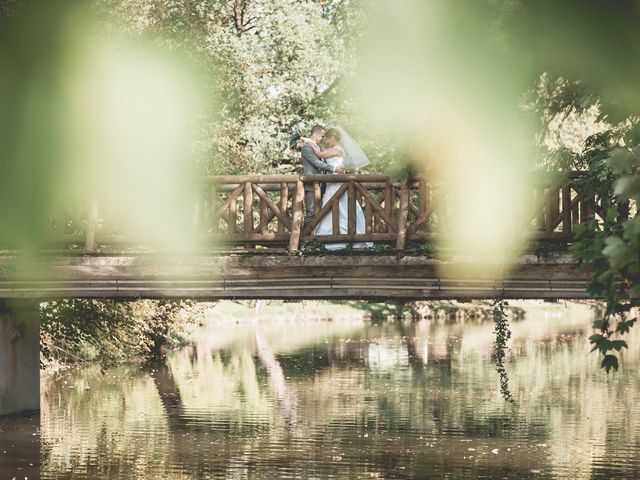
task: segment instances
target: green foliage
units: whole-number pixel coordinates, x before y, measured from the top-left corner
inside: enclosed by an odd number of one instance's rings
[[[96,361],[109,362],[156,354],[163,348],[179,341],[189,322],[193,320],[196,312],[191,303],[183,301],[158,301],[146,300],[129,302],[125,301],[70,299],[42,303],[41,308],[41,353],[45,365],[55,361],[62,362]]]
[[[492,304],[493,311],[495,340],[494,343],[494,357],[496,364],[496,371],[498,372],[500,381],[500,389],[503,399],[510,403],[514,402],[512,395],[509,389],[509,382],[507,370],[504,364],[505,352],[508,349],[507,344],[511,336],[507,315],[509,304],[504,300],[501,294],[497,296]]]
[[[17,6],[18,5],[17,0],[4,0],[0,1],[0,17],[11,15],[13,11]]]
[[[571,251],[594,272],[589,292],[607,301],[599,336],[591,342],[604,357],[603,369],[618,368],[608,356],[625,348],[617,337],[626,334],[635,321],[627,316],[640,299],[640,218],[632,215],[640,199],[639,128],[640,98],[637,93],[637,68],[640,10],[638,2],[607,2],[588,0],[517,2],[506,0],[493,2],[459,2],[451,11],[451,25],[467,27],[444,32],[461,59],[489,31],[491,38],[487,49],[493,66],[487,80],[481,75],[469,75],[470,93],[456,86],[456,97],[445,99],[445,105],[489,100],[492,94],[482,86],[501,86],[498,97],[518,98],[530,90],[522,105],[540,125],[538,144],[546,168],[557,174],[577,169],[585,173],[576,187],[582,196],[596,198],[606,213],[606,219],[582,225]],[[124,20],[130,30],[192,57],[206,74],[215,106],[203,106],[204,126],[196,132],[202,173],[285,173],[299,165],[287,142],[296,127],[305,131],[314,122],[343,124],[357,139],[363,131],[375,138],[370,125],[353,115],[357,107],[341,87],[352,80],[359,59],[356,44],[365,21],[365,1],[355,0],[97,0],[97,9],[109,18]],[[28,170],[30,189],[11,181],[4,182],[5,205],[18,204],[23,208],[14,218],[5,213],[1,221],[19,230],[39,232],[47,223],[41,218],[51,200],[62,161],[48,145],[55,145],[61,133],[52,129],[61,107],[55,100],[25,103],[36,120],[25,144],[28,156],[48,159],[35,169],[22,160],[11,167]],[[2,52],[15,75],[5,78],[7,97],[2,99],[7,113],[3,119],[7,138],[18,137],[16,118],[26,115],[14,92],[21,83],[41,84],[41,91],[59,90],[60,98],[66,98],[59,76],[60,41],[22,43],[18,51],[12,45]],[[130,317],[128,308],[69,301],[51,303],[51,318],[67,318],[70,331],[60,323],[48,333],[82,337],[87,331],[106,336],[105,317],[112,315],[122,327],[120,342],[129,348],[138,333],[147,338],[151,331],[137,331],[123,319]],[[545,146],[553,121],[596,109],[598,126],[578,153],[565,145],[550,151]],[[411,172],[409,142],[399,134],[390,143],[382,134],[363,147],[377,163],[372,168],[402,180]],[[57,6],[45,11],[29,29],[51,40],[66,37],[64,9]],[[23,60],[40,52],[46,53],[46,68],[35,70],[32,63]],[[86,326],[71,319],[74,308],[91,320]],[[474,73],[473,62],[462,62],[464,75]],[[442,82],[441,72],[428,70],[427,78]],[[0,3],[0,15],[8,12],[14,1]],[[411,123],[420,121],[412,115],[403,115]],[[400,77],[410,77],[413,72],[402,70]],[[23,158],[9,151],[5,158]],[[80,227],[73,223],[66,227],[76,232]],[[593,35],[614,30],[618,35]],[[447,58],[443,65],[459,60]]]
[[[640,217],[636,215],[630,219],[630,206],[637,203],[640,198],[640,167],[639,146],[628,148],[614,148],[607,152],[604,166],[600,159],[589,164],[587,179],[595,179],[584,185],[585,191],[600,198],[607,213],[601,222],[594,220],[577,229],[577,238],[571,250],[579,261],[590,267],[593,273],[589,288],[591,294],[606,301],[606,307],[602,319],[595,321],[594,326],[600,333],[592,335],[589,340],[595,350],[604,355],[601,365],[607,372],[618,369],[618,357],[612,352],[620,352],[628,346],[625,341],[618,338],[629,332],[636,320],[628,318],[631,310],[640,305]],[[635,128],[630,128],[629,135],[635,135]]]
[[[605,369],[608,374],[609,372],[612,368],[616,370],[618,369],[618,360],[616,356],[614,355],[605,355],[601,363],[601,367]]]
[[[362,21],[361,1],[224,0],[103,0],[98,4],[109,14],[117,13],[133,31],[191,55],[207,74],[217,113],[208,113],[208,128],[198,133],[199,150],[202,155],[201,170],[206,173],[230,174],[253,173],[287,173],[299,164],[289,146],[289,138],[294,128],[301,128],[306,135],[312,123],[343,124],[349,128],[349,103],[339,97],[340,83],[352,72],[353,44]]]
[[[582,2],[579,7],[572,0],[561,7],[542,0],[516,9],[515,16],[541,29],[534,42],[540,46],[552,44],[566,15],[576,15],[577,23],[567,31],[568,36],[563,45],[549,56],[541,76],[529,99],[528,107],[540,123],[539,145],[543,154],[543,163],[547,170],[562,174],[574,170],[581,171],[581,177],[574,186],[583,199],[592,199],[600,206],[605,218],[596,218],[578,226],[571,250],[576,259],[591,270],[592,276],[589,286],[589,294],[604,300],[605,304],[601,317],[593,324],[597,332],[589,338],[594,350],[603,356],[601,366],[608,372],[619,367],[618,356],[627,345],[622,338],[636,322],[629,314],[640,303],[640,217],[636,215],[640,192],[640,128],[638,121],[640,110],[634,77],[629,70],[635,52],[616,48],[617,39],[587,36],[587,26],[598,24],[637,36],[638,30],[632,26],[640,14],[637,3],[618,4],[615,8],[596,2]],[[580,149],[574,150],[565,145],[550,149],[546,141],[551,133],[553,120],[560,119],[560,123],[571,115],[584,116],[591,109],[595,109],[597,115]],[[515,36],[521,35],[528,27],[523,24]],[[606,72],[617,71],[614,78]]]

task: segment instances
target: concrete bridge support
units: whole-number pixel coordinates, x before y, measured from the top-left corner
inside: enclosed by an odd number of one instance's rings
[[[40,406],[39,337],[39,302],[34,300],[0,301],[0,416],[5,415],[39,410]]]

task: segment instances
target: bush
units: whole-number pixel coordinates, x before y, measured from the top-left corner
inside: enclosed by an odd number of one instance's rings
[[[133,301],[67,299],[41,303],[41,355],[43,366],[58,362],[64,363],[90,361],[113,362],[140,356],[145,357],[159,354],[165,348],[177,345],[185,338],[186,329],[196,321],[198,310],[195,305],[187,301],[143,300]]]

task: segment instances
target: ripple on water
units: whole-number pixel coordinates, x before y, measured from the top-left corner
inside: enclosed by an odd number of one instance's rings
[[[39,418],[38,414],[31,414],[20,416],[0,417],[0,479],[6,479],[18,478],[22,479],[26,477],[30,479],[38,478],[40,461]]]
[[[87,389],[67,388],[56,382],[47,385],[49,403],[43,408],[43,479],[157,479],[385,479],[505,478],[522,479],[640,478],[640,405],[637,401],[638,380],[629,369],[607,379],[585,351],[585,335],[563,331],[576,328],[574,319],[565,327],[561,319],[554,319],[543,333],[562,342],[537,338],[536,324],[517,323],[522,335],[514,331],[517,350],[509,360],[510,387],[518,403],[507,406],[499,396],[499,384],[490,355],[493,324],[431,325],[423,340],[429,340],[428,350],[412,344],[406,325],[363,326],[360,331],[349,331],[349,343],[327,334],[329,326],[316,322],[305,328],[305,343],[281,355],[274,345],[272,354],[277,365],[264,365],[267,357],[256,355],[253,332],[243,326],[228,333],[235,343],[222,350],[209,347],[194,358],[192,348],[172,353],[165,366],[152,372],[123,367],[98,375],[89,368],[75,370],[65,381],[86,384]],[[640,339],[631,342],[625,361],[637,361],[640,356]],[[268,325],[263,325],[263,341],[271,338]],[[245,341],[240,341],[242,328],[247,331]]]

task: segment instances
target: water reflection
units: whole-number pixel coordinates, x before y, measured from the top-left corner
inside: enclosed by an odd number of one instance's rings
[[[640,408],[635,400],[640,376],[633,368],[640,355],[640,337],[636,328],[620,373],[607,377],[599,370],[596,357],[588,354],[589,309],[552,309],[541,307],[513,326],[513,343],[508,365],[516,407],[505,405],[500,396],[491,358],[493,324],[480,322],[447,325],[427,321],[373,325],[362,320],[339,321],[248,322],[218,321],[205,327],[194,344],[170,355],[160,366],[125,366],[103,372],[93,366],[67,371],[43,380],[42,442],[43,478],[115,478],[308,479],[530,478],[634,478],[640,475]]]
[[[39,478],[40,451],[39,432],[39,416],[35,414],[4,417],[0,417],[0,478],[33,479]]]
[[[290,388],[284,374],[283,369],[268,342],[260,330],[256,328],[255,337],[257,356],[263,366],[266,370],[271,381],[271,384],[283,412],[286,423],[290,425],[295,425],[297,414],[297,396],[294,390]]]

